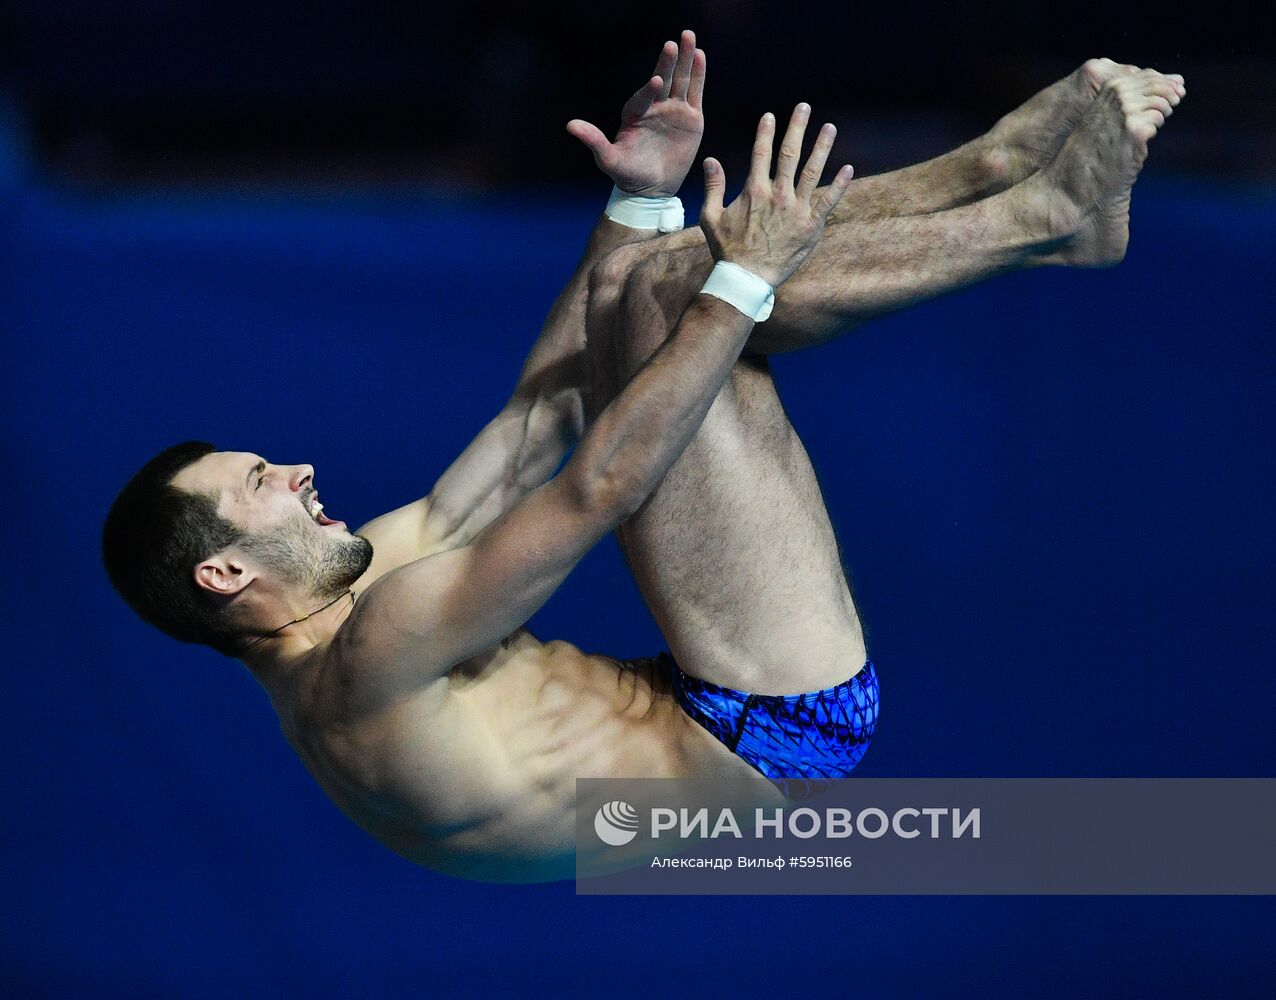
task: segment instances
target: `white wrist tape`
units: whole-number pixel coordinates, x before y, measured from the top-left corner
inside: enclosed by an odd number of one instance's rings
[[[774,288],[760,277],[737,265],[727,261],[718,261],[700,292],[722,299],[758,323],[768,320],[774,304]]]
[[[678,197],[657,198],[629,194],[614,187],[605,211],[608,218],[626,227],[638,229],[655,229],[662,233],[674,232],[684,228],[684,208]]]

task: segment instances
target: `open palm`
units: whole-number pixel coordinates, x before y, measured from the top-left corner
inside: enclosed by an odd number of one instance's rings
[[[702,103],[706,64],[704,52],[696,48],[694,32],[683,31],[680,44],[666,42],[650,81],[627,101],[621,112],[621,124],[613,143],[595,126],[576,118],[567,125],[568,130],[591,150],[600,168],[624,192],[651,197],[675,195],[695,159],[704,127]]]

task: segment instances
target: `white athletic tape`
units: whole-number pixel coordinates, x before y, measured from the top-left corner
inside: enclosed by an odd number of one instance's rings
[[[655,229],[663,234],[684,229],[684,208],[678,197],[658,198],[633,195],[614,187],[605,212],[607,217],[624,226],[637,229]]]
[[[771,315],[774,303],[774,288],[762,278],[728,261],[718,261],[700,292],[719,298],[728,303],[758,323],[763,322]]]

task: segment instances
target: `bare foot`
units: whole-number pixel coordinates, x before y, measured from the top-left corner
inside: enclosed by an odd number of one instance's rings
[[[1175,79],[1147,69],[1108,79],[1052,162],[1028,183],[1045,201],[1052,230],[1062,238],[1053,260],[1074,266],[1107,267],[1123,260],[1128,242],[1129,203],[1132,187],[1147,157],[1148,145],[1177,104],[1183,87]]]
[[[984,138],[986,167],[993,173],[1002,173],[1007,186],[1020,182],[1053,160],[1107,82],[1141,72],[1138,67],[1100,58],[1088,60],[1073,72],[1040,92],[1028,101],[999,120]],[[1174,83],[1171,105],[1176,105],[1184,94],[1182,76],[1172,75],[1165,78]]]

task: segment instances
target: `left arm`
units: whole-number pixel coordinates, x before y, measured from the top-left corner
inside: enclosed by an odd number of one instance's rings
[[[630,229],[602,216],[596,224],[576,271],[551,308],[509,400],[438,480],[428,496],[371,521],[357,531],[373,543],[375,555],[367,580],[429,554],[465,545],[485,527],[550,478],[583,431],[583,393],[588,382],[584,359],[586,307],[590,270],[614,249],[656,236],[655,230]],[[679,44],[666,42],[649,82],[631,97],[622,110],[621,125],[613,144],[592,124],[574,119],[567,129],[592,151],[599,166],[623,191],[646,196],[675,195],[694,159],[703,129],[701,105],[705,72],[705,54],[695,47],[695,34],[685,31]]]
[[[588,382],[584,366],[584,314],[589,273],[594,264],[613,249],[651,234],[625,227],[601,217],[574,275],[555,301],[521,371],[510,399],[444,472],[427,496],[376,518],[355,531],[373,543],[374,557],[362,586],[385,573],[427,555],[465,545],[489,523],[550,478],[582,433],[584,408],[582,393]]]

